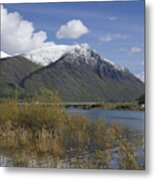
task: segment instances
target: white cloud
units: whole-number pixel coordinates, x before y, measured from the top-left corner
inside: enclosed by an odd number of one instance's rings
[[[119,34],[107,34],[101,37],[100,38],[101,41],[104,42],[110,42],[116,40],[124,40],[128,38],[128,36],[127,35]]]
[[[133,54],[139,53],[143,50],[141,48],[137,47],[132,47],[130,51],[131,54]]]
[[[134,47],[126,48],[122,47],[117,49],[121,52],[128,52],[128,55],[132,55],[137,54],[141,52],[142,52],[142,48],[138,47]]]
[[[10,54],[18,54],[23,53],[38,47],[42,46],[47,38],[46,32],[43,31],[35,32],[35,29],[32,22],[25,20],[22,17],[18,12],[15,12],[9,13],[6,8],[2,5],[0,6],[1,10],[1,50],[2,50]]]
[[[77,39],[81,37],[83,35],[88,33],[89,31],[87,27],[85,26],[81,20],[75,20],[77,19],[73,20],[72,20],[66,23],[66,24],[61,26],[57,32],[56,35],[58,39],[64,39],[62,38],[71,39]]]
[[[123,47],[122,47],[118,49],[120,52],[124,52],[128,51],[128,49]]]
[[[110,21],[115,21],[116,19],[116,17],[114,16],[110,17],[109,18]]]

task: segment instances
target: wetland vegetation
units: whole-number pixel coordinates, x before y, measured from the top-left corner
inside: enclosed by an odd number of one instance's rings
[[[49,167],[72,168],[90,168],[113,169],[144,169],[144,155],[139,155],[140,153],[144,153],[143,140],[143,133],[132,130],[128,130],[122,127],[118,124],[107,125],[103,119],[99,119],[93,122],[84,116],[69,114],[65,108],[61,106],[61,102],[57,95],[49,92],[45,92],[37,96],[33,100],[27,99],[23,106],[19,106],[17,98],[1,100],[0,105],[0,155],[12,158],[11,159],[13,166],[34,167]],[[38,104],[44,102],[46,102],[48,100],[54,105],[50,106],[44,106]]]

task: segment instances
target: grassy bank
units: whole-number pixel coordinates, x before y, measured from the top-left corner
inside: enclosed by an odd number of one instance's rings
[[[96,107],[93,107],[97,109],[108,110],[135,110],[144,111],[145,109],[144,105],[140,104],[136,101],[131,101],[127,102],[106,102],[98,104]]]
[[[39,160],[52,159],[53,165],[49,165],[49,167],[58,167],[58,162],[66,160],[71,162],[74,158],[73,166],[69,167],[80,168],[111,168],[110,164],[112,161],[114,154],[118,155],[116,168],[121,169],[144,169],[144,162],[140,164],[140,160],[136,154],[137,149],[142,146],[142,137],[139,136],[135,139],[136,132],[127,131],[115,123],[111,126],[107,126],[104,121],[105,120],[100,119],[96,122],[92,122],[84,117],[77,115],[69,115],[66,111],[60,104],[60,99],[54,94],[48,93],[36,97],[32,100],[28,99],[23,106],[19,106],[17,99],[7,99],[0,102],[0,154],[6,155],[12,158],[14,166],[31,166],[29,164],[31,159]],[[47,101],[53,103],[53,106],[40,106],[38,103]],[[116,149],[113,154],[112,149]]]

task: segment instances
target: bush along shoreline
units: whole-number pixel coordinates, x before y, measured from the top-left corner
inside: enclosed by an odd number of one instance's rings
[[[110,126],[106,125],[103,119],[98,119],[97,121],[93,122],[86,118],[80,115],[72,115],[67,112],[65,108],[61,106],[61,102],[57,95],[50,92],[45,92],[31,100],[26,100],[23,106],[19,106],[17,98],[7,99],[0,102],[0,155],[3,157],[7,157],[11,158],[11,166],[22,167],[37,167],[72,168],[111,169],[145,169],[144,160],[143,133],[125,129],[116,123]],[[51,106],[41,106],[37,104],[47,101],[54,104]]]

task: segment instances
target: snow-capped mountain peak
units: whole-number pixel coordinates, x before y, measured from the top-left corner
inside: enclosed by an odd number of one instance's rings
[[[26,54],[23,54],[24,57],[30,60],[35,63],[39,64],[43,66],[45,66],[51,63],[52,62],[54,62],[60,58],[61,56],[69,51],[70,51],[71,47],[72,46],[66,45],[56,45],[53,43],[46,43],[44,46],[33,50]]]
[[[67,53],[74,53],[80,50],[81,54],[85,53],[84,52],[84,47],[86,51],[86,45],[88,49],[88,45],[84,44],[78,45],[57,45],[53,43],[46,43],[45,45],[39,48],[33,50],[27,53],[23,54],[23,56],[32,61],[43,66],[45,66],[51,63],[56,61],[62,56]]]
[[[93,65],[97,63],[97,58],[91,55],[93,54],[91,53],[95,52],[90,48],[88,44],[81,44],[79,45],[75,45],[69,52],[65,54],[66,56],[66,61],[73,62],[77,63],[78,64],[84,63]]]
[[[84,56],[85,58],[89,58],[90,54],[90,48],[88,44],[78,44],[80,45],[75,45],[71,50],[69,53],[75,56]]]
[[[118,71],[125,71],[126,69],[126,68],[120,65],[116,64],[108,59],[102,56],[98,55],[98,53],[94,50],[92,50],[88,44],[79,44],[81,45],[77,45],[72,48],[66,55],[67,56],[66,61],[72,62],[76,62],[78,64],[84,63],[89,64],[93,66],[97,64],[99,61],[99,60],[103,62],[105,62],[113,66],[113,68],[117,70]]]
[[[12,56],[3,51],[0,51],[0,58],[6,58]]]
[[[44,66],[46,66],[51,63],[56,61],[65,55],[66,56],[65,60],[71,62],[69,63],[75,62],[78,64],[84,63],[89,64],[93,66],[93,65],[97,64],[98,60],[99,59],[103,61],[103,62],[107,62],[113,66],[116,69],[120,71],[124,71],[125,69],[125,68],[119,65],[115,64],[111,61],[103,57],[98,55],[94,50],[92,50],[88,44],[84,44],[68,45],[57,45],[53,43],[46,43],[44,46],[37,49],[33,50],[26,54],[23,54],[23,56],[35,63]]]

